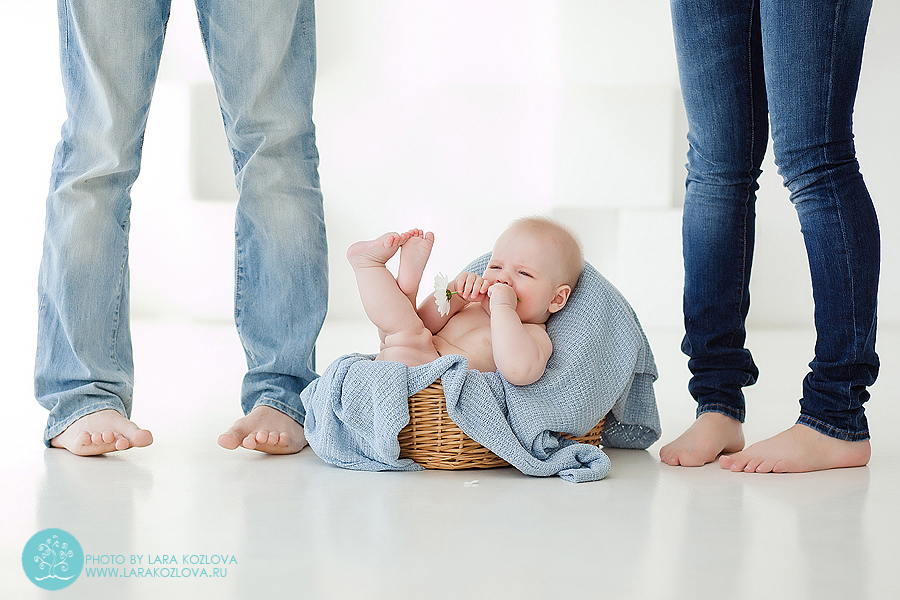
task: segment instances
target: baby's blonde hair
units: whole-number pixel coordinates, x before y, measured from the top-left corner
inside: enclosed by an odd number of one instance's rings
[[[516,220],[510,225],[510,229],[521,228],[529,232],[546,238],[559,253],[563,280],[559,283],[569,285],[573,290],[581,275],[584,267],[584,258],[581,243],[575,234],[567,227],[558,221],[549,217],[541,216],[528,216]]]

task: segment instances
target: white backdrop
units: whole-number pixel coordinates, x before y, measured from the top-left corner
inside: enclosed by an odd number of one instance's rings
[[[648,328],[681,328],[680,218],[686,145],[667,0],[481,0],[321,0],[317,6],[319,70],[315,109],[331,259],[331,318],[361,318],[362,314],[344,251],[352,241],[414,226],[436,231],[437,243],[428,272],[453,272],[485,250],[508,221],[525,214],[551,213],[574,227],[584,240],[588,258],[625,293]],[[131,257],[134,318],[228,321],[232,313],[233,176],[191,1],[174,0],[163,64],[146,134],[143,171],[134,191]],[[0,155],[4,167],[2,252],[5,260],[0,301],[7,325],[2,362],[18,370],[31,370],[36,313],[36,281],[50,162],[64,114],[58,63],[55,3],[0,0],[5,18],[0,23],[4,89],[0,99],[4,135]],[[884,243],[880,317],[881,326],[898,326],[898,242],[900,173],[896,143],[900,136],[900,74],[896,33],[900,27],[900,2],[875,1],[855,118],[859,159],[879,212]],[[811,293],[799,224],[769,157],[759,194],[757,255],[752,287],[751,325],[758,327],[809,326],[812,321]]]

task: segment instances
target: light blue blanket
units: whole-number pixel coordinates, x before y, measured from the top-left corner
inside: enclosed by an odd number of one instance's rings
[[[346,468],[362,470],[418,470],[423,468],[408,459],[400,459],[397,435],[409,421],[408,397],[441,378],[449,416],[465,433],[527,475],[555,475],[574,482],[601,480],[610,470],[610,461],[601,448],[560,438],[557,431],[583,436],[606,414],[607,418],[601,442],[604,446],[646,449],[662,434],[652,385],[657,375],[651,349],[634,313],[619,291],[588,264],[566,307],[549,320],[546,327],[555,348],[542,378],[529,386],[512,386],[497,373],[483,373],[469,369],[465,357],[451,355],[414,368],[357,354],[343,356],[330,365],[324,374],[305,389],[301,396],[305,412],[304,429],[311,447],[324,461]],[[481,273],[487,260],[485,255],[466,269]]]

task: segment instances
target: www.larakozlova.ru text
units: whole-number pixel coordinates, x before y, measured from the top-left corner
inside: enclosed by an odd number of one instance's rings
[[[178,556],[173,554],[151,555],[133,555],[109,554],[107,555],[85,555],[85,576],[90,577],[127,578],[221,578],[227,576],[227,565],[238,564],[235,555],[182,554],[180,562]]]

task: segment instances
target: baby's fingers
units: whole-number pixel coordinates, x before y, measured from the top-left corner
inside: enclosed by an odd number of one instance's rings
[[[478,295],[481,287],[481,278],[477,275],[473,273],[462,273],[457,279],[457,290],[459,294],[464,300],[471,301],[473,297]]]

